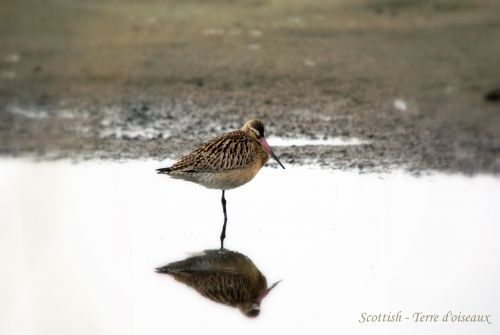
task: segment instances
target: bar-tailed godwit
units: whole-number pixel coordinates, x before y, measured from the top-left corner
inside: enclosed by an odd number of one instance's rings
[[[200,254],[191,257],[181,261],[178,261],[156,269],[157,272],[171,275],[177,280],[195,289],[204,296],[216,302],[239,308],[246,316],[255,317],[259,315],[261,302],[268,294],[279,282],[274,283],[269,288],[265,277],[248,257],[239,253],[225,249],[223,250],[207,250]]]
[[[155,170],[161,174],[167,174],[174,178],[190,181],[212,189],[222,189],[222,196],[221,200],[224,214],[224,223],[220,238],[222,250],[224,243],[227,220],[225,190],[236,188],[252,180],[257,173],[268,160],[270,154],[284,170],[284,167],[271,149],[264,137],[264,125],[261,120],[254,119],[245,123],[242,128],[214,138],[204,143],[189,154],[178,159],[172,166]]]

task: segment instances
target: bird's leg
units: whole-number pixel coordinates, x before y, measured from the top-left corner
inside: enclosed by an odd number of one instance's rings
[[[222,196],[221,200],[223,209],[224,217],[224,222],[222,231],[220,236],[221,246],[221,250],[225,249],[224,248],[224,240],[226,236],[225,232],[226,232],[227,215],[226,210],[226,209],[225,190],[222,190]]]

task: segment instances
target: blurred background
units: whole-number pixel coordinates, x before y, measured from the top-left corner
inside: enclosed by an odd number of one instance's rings
[[[358,138],[368,142],[358,146],[303,146],[279,150],[287,164],[301,164],[305,161],[339,169],[384,170],[397,167],[417,173],[424,169],[471,173],[500,171],[500,115],[498,102],[485,101],[484,95],[500,86],[500,3],[495,0],[346,0],[324,1],[254,0],[242,1],[220,0],[202,1],[130,0],[83,1],[63,0],[2,0],[0,4],[0,154],[8,156],[32,156],[46,158],[171,158],[186,152],[185,147],[194,142],[198,143],[220,132],[241,127],[244,121],[252,117],[264,118],[270,136],[313,139]]]

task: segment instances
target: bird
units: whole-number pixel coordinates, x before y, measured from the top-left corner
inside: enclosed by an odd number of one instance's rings
[[[251,119],[244,124],[242,128],[216,137],[204,143],[187,155],[180,158],[170,167],[155,169],[160,174],[166,174],[173,178],[180,179],[196,183],[208,188],[222,190],[222,196],[221,200],[223,211],[224,221],[220,239],[221,249],[224,249],[224,241],[226,234],[227,217],[225,191],[239,187],[253,179],[258,172],[267,162],[270,156],[284,169],[283,165],[270,147],[265,138],[265,130],[263,122],[258,119]]]
[[[261,302],[280,281],[268,287],[266,278],[248,257],[240,253],[226,249],[217,249],[213,250],[207,250],[181,261],[174,262],[162,267],[157,268],[156,272],[173,276],[176,280],[193,288],[205,297],[216,302],[239,308],[242,313],[249,317],[255,317],[259,315]]]

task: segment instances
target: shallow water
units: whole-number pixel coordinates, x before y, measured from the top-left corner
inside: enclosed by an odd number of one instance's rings
[[[486,334],[496,333],[500,306],[500,247],[498,243],[500,215],[500,178],[488,176],[465,177],[460,175],[432,174],[418,179],[398,171],[388,174],[362,174],[306,168],[263,169],[251,183],[226,193],[229,220],[225,247],[247,254],[271,282],[283,280],[263,302],[260,317],[249,321],[236,310],[201,298],[195,291],[155,272],[156,267],[183,258],[188,253],[217,247],[222,221],[220,192],[155,174],[154,169],[167,163],[130,161],[119,163],[88,162],[77,164],[66,162],[36,162],[3,159],[0,165],[0,279],[0,334],[151,334],[207,332],[249,334],[260,332],[281,331],[294,334],[315,333],[405,333],[413,334],[442,332]],[[493,324],[445,323],[419,324],[407,321],[397,324],[360,324],[361,313],[395,313],[401,311],[410,318],[416,312],[444,314],[449,311],[472,314],[493,314]]]

